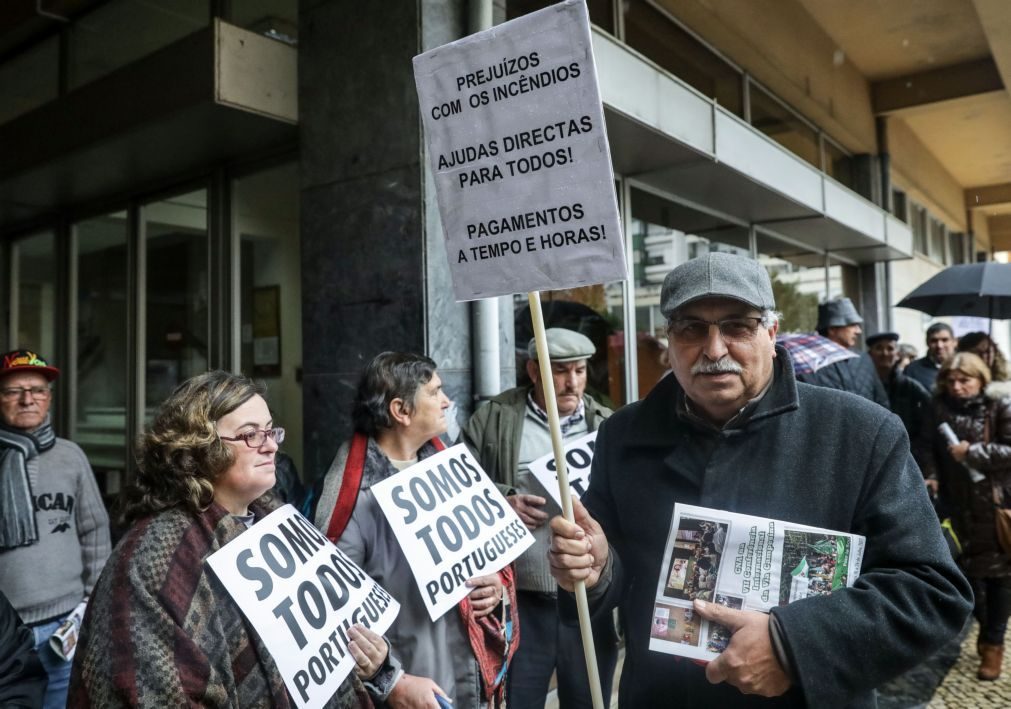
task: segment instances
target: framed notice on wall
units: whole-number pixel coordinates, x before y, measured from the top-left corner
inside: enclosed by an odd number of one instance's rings
[[[252,324],[253,346],[253,377],[279,377],[281,372],[280,323],[280,287],[276,285],[255,287],[253,293],[253,311]]]

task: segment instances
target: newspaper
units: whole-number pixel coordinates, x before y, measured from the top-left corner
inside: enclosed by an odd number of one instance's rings
[[[768,612],[771,608],[852,585],[859,575],[865,544],[864,536],[708,508],[676,504],[657,583],[649,644],[650,650],[704,660],[713,660],[729,645],[730,633],[724,626],[704,620],[693,612],[693,600],[698,599],[736,609]]]

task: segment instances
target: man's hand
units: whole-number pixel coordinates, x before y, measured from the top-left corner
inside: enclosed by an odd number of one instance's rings
[[[348,649],[356,661],[355,670],[358,676],[363,679],[368,679],[373,677],[385,661],[388,651],[388,646],[383,637],[359,623],[352,626],[349,631],[349,636],[351,640],[348,645]]]
[[[755,694],[767,697],[779,696],[790,688],[791,680],[779,663],[772,648],[769,625],[770,617],[764,613],[731,609],[715,603],[706,603],[696,599],[693,610],[705,619],[727,627],[731,633],[730,643],[725,651],[716,659],[708,663],[705,674],[709,682],[714,684],[727,682],[745,694]]]
[[[438,709],[438,704],[435,698],[436,693],[451,701],[442,689],[432,680],[426,677],[405,674],[399,679],[388,697],[387,704],[394,709]]]
[[[503,593],[503,587],[499,573],[475,577],[467,580],[466,585],[474,589],[470,592],[469,597],[475,617],[482,617],[492,612],[501,601]]]
[[[514,494],[506,497],[507,501],[527,527],[528,529],[533,530],[543,525],[548,520],[548,514],[541,509],[547,502],[545,498],[539,496],[527,494]]]
[[[969,441],[961,441],[956,444],[949,445],[948,449],[952,457],[955,461],[960,463],[966,460],[970,446]]]
[[[573,509],[575,524],[570,523],[562,516],[556,516],[551,521],[552,536],[548,555],[552,575],[564,590],[573,591],[577,581],[585,581],[586,588],[595,586],[609,554],[608,543],[602,529],[578,500],[573,499]]]

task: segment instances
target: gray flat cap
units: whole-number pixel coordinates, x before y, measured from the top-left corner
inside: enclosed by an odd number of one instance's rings
[[[849,297],[842,297],[819,304],[816,330],[824,330],[831,327],[843,327],[864,322]]]
[[[756,260],[724,252],[713,252],[686,262],[673,269],[665,278],[661,294],[661,312],[666,317],[679,308],[694,301],[709,297],[724,297],[739,300],[759,310],[775,310],[775,302],[770,279],[767,272]]]
[[[894,332],[881,332],[870,336],[865,339],[865,343],[868,348],[881,341],[892,341],[897,342],[899,339],[899,334]]]
[[[546,336],[549,359],[553,362],[568,362],[590,358],[596,351],[594,344],[589,338],[577,332],[562,328],[547,328]],[[528,355],[531,360],[537,361],[536,338],[531,338],[528,345]]]

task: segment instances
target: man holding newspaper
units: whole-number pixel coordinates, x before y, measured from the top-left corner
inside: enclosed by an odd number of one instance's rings
[[[712,253],[679,266],[666,277],[660,304],[667,321],[672,376],[661,381],[646,398],[621,410],[605,423],[598,436],[589,491],[575,507],[576,525],[556,516],[549,555],[554,577],[565,590],[585,579],[593,615],[621,606],[628,645],[619,694],[621,707],[664,706],[675,697],[692,706],[743,706],[769,702],[746,696],[777,697],[776,706],[874,706],[873,688],[922,661],[959,630],[969,613],[971,591],[947,552],[900,421],[884,409],[848,393],[796,383],[787,353],[774,345],[778,324],[770,278],[757,261],[724,253]],[[706,593],[694,595],[684,613],[724,626],[729,637],[724,653],[704,667],[649,649],[651,629],[665,620],[654,616],[658,575],[669,567],[665,553],[675,502],[861,535],[867,539],[859,577],[852,585],[773,607],[768,614],[721,604]],[[712,529],[699,527],[696,545],[711,556],[716,545],[703,540]],[[575,614],[572,595],[561,594],[562,614]]]

